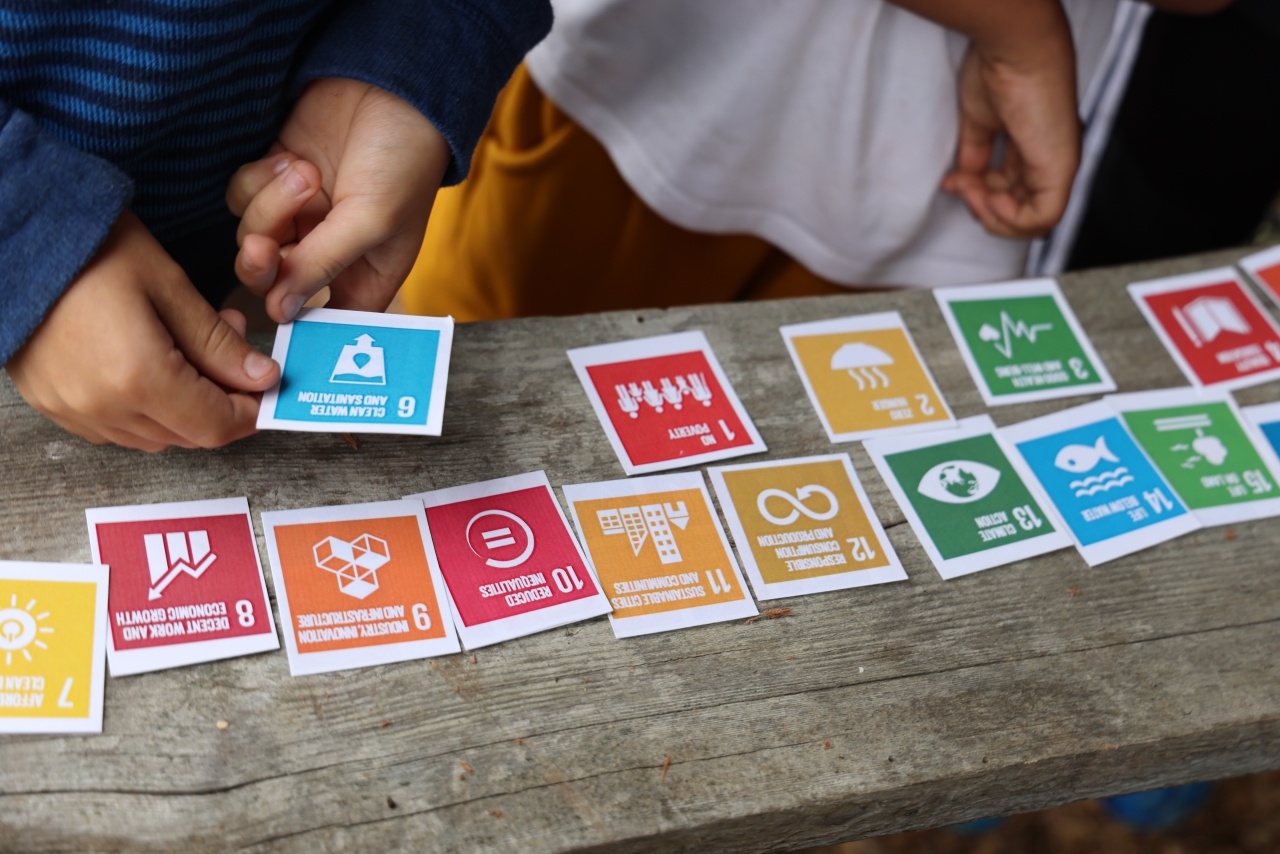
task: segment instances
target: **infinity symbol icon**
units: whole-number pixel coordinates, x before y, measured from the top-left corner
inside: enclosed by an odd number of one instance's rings
[[[796,521],[801,514],[816,521],[823,521],[831,519],[838,513],[839,507],[836,496],[828,489],[820,485],[810,484],[797,489],[794,496],[786,491],[774,488],[767,489],[759,493],[757,500],[758,510],[764,518],[776,525],[787,525]],[[788,503],[793,509],[784,516],[774,516],[768,508],[767,503],[770,498],[778,498]],[[819,513],[802,503],[811,496],[816,494],[825,498],[830,507],[825,511]]]

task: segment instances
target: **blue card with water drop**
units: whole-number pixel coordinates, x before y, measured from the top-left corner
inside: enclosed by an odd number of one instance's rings
[[[282,382],[264,395],[257,423],[257,428],[321,432],[348,432],[440,435],[454,323],[453,319],[322,309],[304,309],[293,322],[279,326],[272,356],[282,367]]]
[[[1201,526],[1129,433],[1113,409],[1104,402],[1095,402],[1000,429],[1003,442],[1021,457],[1066,524],[1083,558],[1093,566],[1180,536]]]

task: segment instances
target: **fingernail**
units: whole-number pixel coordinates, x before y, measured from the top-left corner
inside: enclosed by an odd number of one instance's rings
[[[246,272],[255,273],[260,272],[261,268],[253,262],[246,256],[242,252],[240,259],[241,264]]]
[[[285,171],[291,164],[292,159],[287,155],[283,155],[276,163],[273,168],[274,174],[279,174]]]
[[[305,301],[301,295],[294,294],[286,297],[282,300],[281,307],[285,316],[288,321],[292,321],[299,312]]]
[[[258,380],[264,377],[272,370],[274,362],[271,358],[255,350],[251,350],[244,360],[244,368],[247,375],[254,380]]]
[[[309,183],[296,169],[287,176],[285,185],[287,190],[295,195],[301,195],[309,189]]]

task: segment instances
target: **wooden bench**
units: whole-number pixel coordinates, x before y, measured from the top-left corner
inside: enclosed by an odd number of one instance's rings
[[[457,330],[443,439],[368,435],[355,451],[336,434],[265,433],[217,451],[147,454],[86,444],[27,409],[7,379],[0,383],[0,558],[88,562],[84,507],[244,495],[256,516],[261,511],[369,501],[539,469],[556,485],[624,476],[565,355],[565,348],[687,329],[703,329],[775,458],[847,450],[909,574],[907,582],[768,603],[793,609],[790,618],[723,624],[619,641],[602,618],[458,656],[291,679],[283,651],[106,682],[104,734],[92,737],[0,736],[0,851],[164,850],[557,852],[776,851],[1041,808],[1079,799],[1280,768],[1280,523],[1274,520],[1204,530],[1091,571],[1072,549],[945,583],[936,574],[860,445],[830,445],[802,389],[776,328],[785,323],[890,309],[900,309],[958,417],[986,412],[930,292],[899,292],[465,325]],[[1064,290],[1123,392],[1186,384],[1124,290],[1127,281],[1227,264],[1243,251],[1063,276]],[[1060,401],[990,410],[1005,425],[1082,401]],[[1245,404],[1280,398],[1280,383],[1239,393]]]

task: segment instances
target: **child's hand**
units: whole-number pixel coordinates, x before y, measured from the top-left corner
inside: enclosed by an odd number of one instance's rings
[[[1023,27],[1026,37],[995,46],[975,39],[964,60],[959,77],[960,130],[955,169],[943,179],[942,189],[961,196],[973,214],[992,235],[1014,238],[1043,236],[1059,221],[1066,207],[1080,155],[1080,131],[1076,98],[1074,53],[1069,28],[1060,10],[1037,27]],[[1006,134],[1004,157],[998,168],[990,166],[997,136]]]
[[[241,168],[233,177],[226,196],[229,208],[243,219],[238,234],[241,249],[236,262],[237,275],[248,288],[265,296],[268,314],[278,322],[291,321],[306,300],[327,285],[331,287],[330,308],[384,311],[417,259],[435,194],[452,155],[447,142],[413,106],[384,90],[351,80],[329,79],[313,82],[296,104],[269,156]]]
[[[108,442],[156,452],[171,446],[214,448],[253,433],[259,404],[254,396],[235,391],[259,392],[272,386],[280,377],[276,362],[249,346],[244,339],[244,317],[238,311],[215,312],[135,216],[126,210],[115,223],[102,247],[50,311],[38,328],[5,367],[22,396],[36,409],[60,425],[98,445]]]

